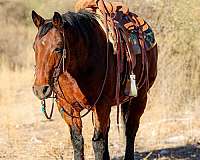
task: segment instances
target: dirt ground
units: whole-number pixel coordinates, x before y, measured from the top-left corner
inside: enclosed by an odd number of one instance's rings
[[[136,141],[136,160],[200,160],[200,89],[200,65],[199,61],[200,57],[200,38],[199,34],[200,18],[200,0],[178,0],[174,1],[166,0],[127,0],[129,4],[130,9],[148,21],[154,29],[159,48],[159,55],[158,76],[155,85],[148,97],[148,105],[142,118]],[[52,160],[73,159],[73,152],[68,127],[62,119],[56,108],[54,109],[53,121],[47,121],[41,112],[39,100],[33,95],[31,87],[33,81],[34,69],[34,52],[32,48],[34,37],[37,31],[31,20],[31,12],[33,9],[46,18],[51,18],[54,11],[58,11],[63,14],[67,10],[72,10],[75,0],[47,0],[49,2],[37,0],[0,0],[0,24],[1,28],[0,37],[0,160]],[[120,124],[120,133],[117,132],[116,119],[116,108],[113,108],[111,116],[111,128],[109,134],[109,147],[112,160],[119,160],[123,159],[124,151],[124,139],[122,126]],[[83,119],[83,132],[85,140],[85,160],[93,160],[94,156],[91,143],[93,128],[91,121],[91,114]]]
[[[57,109],[54,110],[53,120],[51,121],[46,120],[40,109],[40,103],[38,99],[36,99],[32,92],[31,86],[32,78],[28,77],[23,77],[23,75],[12,75],[9,79],[5,79],[9,85],[1,90],[0,107],[0,159],[5,160],[52,160],[73,159],[73,151],[70,139],[68,128],[64,121],[62,119]],[[190,117],[182,117],[169,119],[163,118],[162,112],[147,107],[147,109],[141,121],[140,129],[137,136],[136,143],[136,158],[149,160],[153,159],[166,160],[171,159],[196,160],[200,160],[200,145],[198,142],[199,132],[198,127],[193,127],[193,119],[196,116]],[[109,135],[109,147],[112,160],[119,160],[123,159],[124,151],[124,141],[123,130],[120,124],[120,133],[117,132],[116,119],[116,108],[113,107],[111,118],[111,127]],[[85,140],[85,154],[86,160],[94,159],[94,156],[91,143],[93,128],[91,121],[91,115],[89,115],[83,119],[83,132]],[[189,126],[194,128],[192,130],[188,130]],[[171,126],[180,126],[175,129]],[[23,73],[29,75],[31,73]],[[21,87],[23,83],[23,90]]]

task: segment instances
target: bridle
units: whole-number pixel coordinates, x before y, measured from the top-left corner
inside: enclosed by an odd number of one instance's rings
[[[65,94],[63,93],[58,80],[61,73],[61,69],[62,69],[64,73],[65,69],[65,61],[67,57],[67,54],[69,58],[69,62],[70,60],[70,51],[68,43],[66,48],[65,41],[65,39],[64,28],[62,32],[63,38],[63,46],[64,46],[62,51],[62,55],[60,59],[59,60],[58,64],[53,73],[53,83],[50,84],[50,85],[53,89],[53,95],[54,96],[48,97],[52,99],[52,102],[50,114],[48,116],[46,109],[46,99],[47,99],[49,98],[43,99],[42,98],[41,103],[42,107],[41,110],[44,114],[47,119],[51,120],[53,113],[55,99],[57,99],[57,93],[55,89],[56,85],[58,84],[59,87],[62,93],[63,96]],[[65,111],[64,109],[63,111]],[[66,113],[68,113],[67,111]],[[70,113],[69,115],[71,115]],[[67,53],[68,51],[68,54]]]
[[[48,116],[46,109],[46,104],[45,100],[47,99],[43,99],[41,102],[42,106],[42,111],[47,119],[51,119],[52,117],[54,106],[54,101],[58,99],[58,95],[64,99],[66,103],[67,102],[68,102],[65,96],[59,81],[59,76],[63,73],[64,73],[70,62],[70,52],[69,43],[65,35],[64,27],[63,25],[61,33],[63,38],[63,46],[62,55],[60,59],[58,64],[53,73],[53,82],[51,85],[51,86],[53,89],[53,96],[49,98],[52,98],[52,105],[50,115]],[[89,114],[91,110],[95,107],[102,95],[105,85],[107,78],[108,72],[109,54],[109,44],[108,31],[106,34],[106,44],[107,42],[106,49],[106,69],[104,78],[101,89],[93,105],[89,105],[89,107],[87,107],[87,112],[82,115],[78,116],[75,116],[70,113],[62,106],[60,110],[61,113],[64,113],[63,112],[72,118],[82,118]],[[77,103],[81,108],[85,108],[85,105],[78,101],[76,101],[76,105]],[[68,63],[66,66],[65,62],[67,58],[68,57]],[[59,88],[60,92],[59,94],[59,91],[55,88]],[[73,108],[73,106],[75,104],[71,104]]]

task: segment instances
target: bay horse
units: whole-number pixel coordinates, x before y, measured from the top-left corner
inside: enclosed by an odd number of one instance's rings
[[[34,23],[38,30],[33,46],[35,53],[36,68],[33,89],[34,94],[41,100],[51,97],[52,92],[56,94],[56,101],[63,118],[69,127],[74,151],[74,160],[84,160],[84,140],[82,134],[82,124],[80,112],[84,109],[92,110],[94,118],[94,134],[92,140],[93,148],[96,160],[106,160],[110,159],[108,147],[108,134],[110,126],[110,118],[111,106],[116,105],[116,101],[115,97],[116,91],[116,56],[113,52],[112,44],[107,42],[106,34],[98,22],[95,14],[85,11],[81,11],[76,13],[72,12],[68,12],[62,15],[55,11],[53,18],[46,20],[39,15],[34,11],[32,11],[32,18]],[[125,159],[130,160],[134,159],[134,143],[137,130],[138,130],[140,118],[144,111],[147,100],[147,92],[153,84],[157,74],[157,44],[151,50],[147,51],[149,85],[147,89],[145,85],[138,89],[138,95],[121,104],[121,112],[125,127],[126,142]],[[136,64],[134,71],[136,77],[140,77],[142,68],[141,55],[136,55]],[[126,96],[120,91],[120,104]]]

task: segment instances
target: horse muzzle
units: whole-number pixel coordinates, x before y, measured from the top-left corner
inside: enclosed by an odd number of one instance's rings
[[[36,96],[41,100],[45,99],[50,97],[52,93],[52,87],[51,89],[50,85],[46,85],[38,86],[34,85],[33,88],[33,92],[35,95]]]

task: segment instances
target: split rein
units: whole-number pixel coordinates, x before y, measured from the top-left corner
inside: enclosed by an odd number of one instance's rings
[[[42,106],[41,110],[44,114],[47,119],[50,120],[51,120],[53,113],[54,108],[54,104],[55,98],[56,98],[54,94],[52,95],[54,96],[48,98],[52,98],[52,102],[50,114],[48,115],[46,108],[46,103],[45,99],[41,100],[41,104]]]
[[[41,102],[42,107],[42,111],[47,119],[50,120],[51,120],[53,114],[54,106],[54,102],[56,98],[57,100],[58,90],[56,93],[56,85],[57,85],[61,93],[60,95],[67,103],[67,100],[61,87],[59,81],[59,77],[61,73],[61,67],[63,71],[64,74],[65,70],[65,61],[68,55],[69,60],[70,62],[70,51],[68,42],[65,38],[65,33],[64,28],[62,33],[63,37],[63,48],[62,57],[61,57],[57,66],[53,74],[53,86],[52,84],[53,90],[53,96],[48,98],[52,98],[52,102],[50,114],[48,115],[46,108],[46,99],[42,99]],[[108,68],[109,58],[108,60],[109,54],[109,44],[108,31],[106,34],[106,44],[107,42],[106,51],[106,69],[104,78],[101,89],[93,105],[90,105],[86,113],[82,114],[84,115],[76,116],[72,115],[72,114],[65,110],[63,106],[61,106],[60,112],[64,112],[64,113],[72,118],[82,118],[89,114],[90,112],[96,105],[98,103],[101,96],[103,92],[107,78],[108,72]],[[76,101],[82,108],[85,108],[80,102]],[[69,61],[68,63],[67,66],[69,65]],[[72,106],[73,108],[73,105]]]

